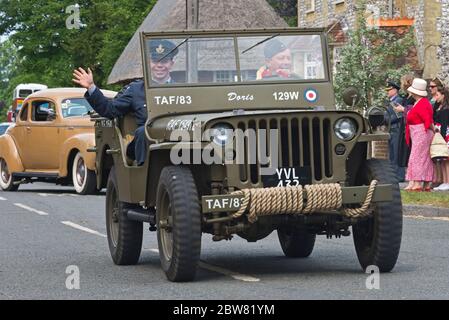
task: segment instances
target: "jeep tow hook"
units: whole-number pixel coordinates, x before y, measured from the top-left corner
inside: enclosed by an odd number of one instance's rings
[[[115,154],[119,154],[120,152],[120,150],[118,149],[108,149],[107,151],[106,149],[106,154],[111,155]]]

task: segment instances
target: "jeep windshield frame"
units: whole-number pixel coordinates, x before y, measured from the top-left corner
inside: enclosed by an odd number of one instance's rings
[[[151,119],[169,113],[211,112],[211,107],[218,112],[239,109],[294,109],[303,108],[307,109],[318,107],[335,109],[326,34],[324,29],[304,29],[291,28],[287,29],[276,29],[212,31],[190,31],[141,33],[142,60],[147,100],[147,105]],[[290,66],[290,72],[287,78],[277,74],[264,78],[259,78],[259,74],[264,72],[263,67],[268,55],[278,54],[283,49],[291,50],[292,39],[311,39],[319,49],[316,54],[318,62],[312,62],[319,75],[310,78],[298,76],[294,67]],[[199,75],[198,61],[190,61],[188,51],[197,53],[202,48],[188,47],[194,45],[195,41],[205,43],[204,47],[211,45],[218,52],[226,51],[221,55],[233,55],[234,61],[225,71],[214,70],[214,75]],[[153,81],[152,70],[150,58],[158,54],[166,59],[177,45],[176,52],[184,52],[183,58],[175,57],[179,60],[169,68],[170,72],[168,81],[161,84]],[[150,47],[150,41],[162,41],[167,40],[172,41],[172,47],[165,48],[161,45],[155,49]],[[269,105],[261,103],[264,90],[277,100]],[[282,48],[275,48],[270,51],[266,47],[272,41],[285,42],[286,49],[277,43]],[[242,55],[259,54],[258,62],[251,65],[251,58],[244,60]],[[185,81],[172,81],[173,73],[184,73]],[[189,64],[196,64],[196,76],[190,77],[188,73]],[[213,77],[214,81],[199,81],[196,77]],[[316,99],[304,99],[308,91],[312,91]],[[164,71],[156,70],[159,76],[164,76]],[[212,99],[224,94],[226,99]],[[296,56],[292,49],[291,60]],[[176,69],[176,63],[183,65]],[[289,98],[290,93],[296,102]],[[279,70],[285,70],[283,65]],[[204,95],[204,89],[209,93]],[[210,65],[215,61],[209,61]]]

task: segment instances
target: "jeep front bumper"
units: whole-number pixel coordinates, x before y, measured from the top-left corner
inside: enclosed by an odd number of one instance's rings
[[[242,194],[228,194],[226,195],[210,195],[202,197],[202,212],[205,213],[224,212],[231,213],[239,211],[244,203],[245,196]],[[341,204],[344,206],[360,204],[364,203],[366,201],[368,192],[370,188],[369,186],[358,186],[354,187],[341,187]],[[380,184],[375,187],[372,197],[371,203],[384,202],[389,202],[393,200],[392,191],[392,184],[386,184],[380,185]],[[303,194],[304,202],[307,203],[307,193],[304,188]],[[342,208],[329,208],[332,210],[338,210]],[[286,189],[285,187],[280,189]]]

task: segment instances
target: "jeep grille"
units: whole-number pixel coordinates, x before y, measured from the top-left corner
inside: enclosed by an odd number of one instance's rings
[[[288,118],[273,118],[243,121],[238,122],[238,129],[244,131],[251,129],[257,132],[261,129],[269,130],[274,129],[278,129],[279,146],[278,161],[279,167],[310,167],[312,175],[313,182],[322,182],[333,177],[332,155],[331,120],[327,118],[322,119],[317,117],[290,117]],[[262,180],[260,173],[261,166],[257,160],[257,164],[250,164],[251,156],[248,139],[245,139],[245,164],[239,165],[240,181],[245,184],[249,183],[254,184],[259,184]],[[262,136],[256,135],[257,143],[257,152],[260,152],[261,137]],[[270,139],[267,133],[266,140],[267,150],[270,150]]]

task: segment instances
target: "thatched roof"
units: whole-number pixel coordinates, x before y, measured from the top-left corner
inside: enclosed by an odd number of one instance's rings
[[[200,0],[199,19],[199,29],[233,29],[256,28],[281,28],[288,27],[287,23],[283,20],[265,0]],[[184,30],[186,27],[186,7],[185,0],[159,0],[150,13],[136,32],[117,61],[108,79],[109,84],[124,82],[134,79],[143,77],[140,44],[140,35],[141,31],[148,32],[178,30]]]

